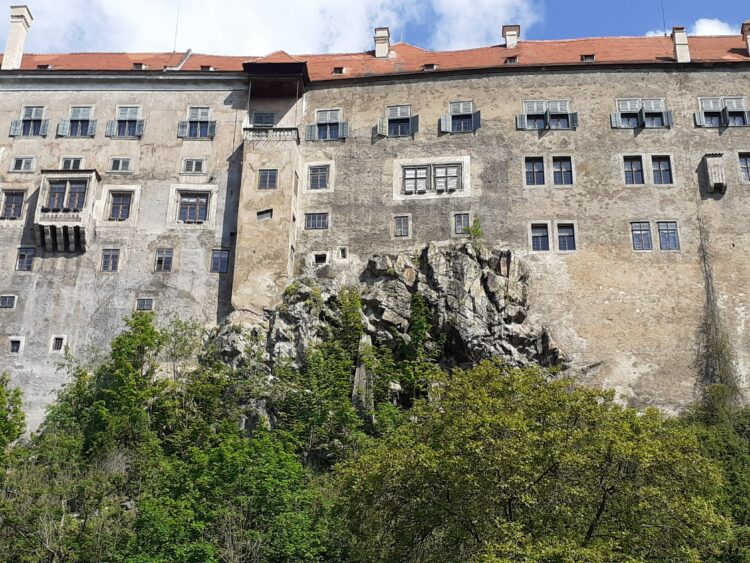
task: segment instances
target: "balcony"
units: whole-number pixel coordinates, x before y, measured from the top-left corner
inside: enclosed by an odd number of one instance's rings
[[[292,127],[280,128],[249,127],[244,129],[245,135],[245,140],[250,142],[267,141],[294,141],[299,145],[299,133],[297,128]]]

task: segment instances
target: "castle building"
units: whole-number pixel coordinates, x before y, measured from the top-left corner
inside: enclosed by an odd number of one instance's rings
[[[520,26],[504,26],[497,46],[437,53],[405,43],[391,43],[388,27],[375,29],[373,51],[347,54],[291,55],[281,51],[262,57],[215,56],[193,53],[130,53],[24,54],[24,42],[33,18],[26,6],[15,6],[0,74],[0,365],[24,391],[32,427],[66,377],[57,368],[68,349],[84,361],[96,360],[133,310],[154,310],[159,320],[192,318],[207,324],[261,319],[265,309],[279,305],[285,285],[300,271],[326,266],[344,279],[356,279],[371,254],[417,250],[429,242],[460,242],[478,218],[487,244],[512,250],[530,270],[530,321],[548,325],[584,383],[616,389],[624,401],[676,411],[694,399],[696,346],[706,303],[706,278],[710,273],[717,304],[743,375],[750,363],[750,22],[735,36],[689,36],[677,26],[668,37],[615,37],[552,41],[523,41]]]

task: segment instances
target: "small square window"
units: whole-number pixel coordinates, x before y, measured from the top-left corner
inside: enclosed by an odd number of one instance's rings
[[[339,75],[344,74],[345,70],[344,67],[339,67],[333,67],[332,74]]]
[[[0,295],[0,309],[11,309],[15,308],[16,302],[16,295]]]
[[[152,311],[154,308],[154,298],[138,298],[136,302],[136,311]]]
[[[9,340],[10,346],[9,350],[10,354],[20,354],[21,350],[22,341],[19,339],[14,339],[12,338]]]
[[[409,237],[410,233],[409,216],[396,216],[394,219],[394,237]]]
[[[322,165],[318,166],[310,166],[309,171],[309,190],[316,190],[327,189],[329,186],[329,181],[330,169],[329,165]]]
[[[631,230],[633,245],[633,249],[637,251],[647,251],[652,250],[652,242],[650,224],[649,222],[631,222]]]
[[[110,171],[114,173],[128,173],[132,172],[132,162],[131,158],[123,158],[117,157],[111,159],[110,164]]]
[[[532,251],[549,251],[549,235],[548,226],[545,224],[532,224],[531,228],[532,246]]]
[[[229,250],[217,249],[212,251],[210,270],[213,273],[228,273],[229,255]]]
[[[348,258],[348,248],[346,247],[339,247],[338,251],[339,257],[340,259],[345,260]]]
[[[676,222],[670,222],[657,222],[658,231],[659,235],[660,247],[661,250],[672,251],[679,250],[680,248],[678,231]]]
[[[305,213],[305,230],[323,230],[328,229],[328,213]]]
[[[558,251],[572,251],[576,250],[575,229],[574,224],[557,224],[558,240]]]
[[[314,256],[314,263],[317,265],[323,265],[327,263],[327,253],[315,253]]]
[[[15,157],[12,162],[11,169],[12,172],[33,172],[35,168],[35,158],[31,157]]]
[[[253,127],[272,128],[275,123],[275,114],[271,112],[253,112],[253,121],[252,123]]]
[[[572,161],[570,157],[553,157],[553,165],[554,185],[573,185]]]
[[[182,171],[185,174],[205,174],[205,159],[199,159],[189,158],[183,160],[183,164]]]
[[[64,350],[65,342],[65,336],[56,336],[52,338],[51,345],[51,352],[61,352]]]
[[[423,65],[423,70],[428,71],[433,71],[438,69],[438,64],[434,63],[427,63]]]
[[[156,252],[155,271],[160,272],[168,272],[172,270],[173,258],[173,248],[158,248]]]
[[[595,59],[595,54],[584,54],[580,56],[581,62],[595,62],[596,58]]]
[[[468,229],[470,225],[470,213],[456,213],[454,216],[454,233],[457,235],[462,235],[466,234]]]
[[[274,169],[260,169],[259,172],[259,178],[258,189],[277,189],[278,170]]]
[[[35,254],[35,248],[31,247],[23,247],[18,249],[16,268],[17,271],[32,271],[33,267],[33,262]]]
[[[119,249],[104,249],[102,253],[102,263],[101,270],[104,272],[117,272],[119,265]]]
[[[518,64],[519,61],[517,56],[512,56],[510,57],[506,57],[505,62],[505,64]]]

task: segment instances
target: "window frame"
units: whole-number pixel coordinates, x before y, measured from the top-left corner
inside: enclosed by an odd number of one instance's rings
[[[34,271],[34,266],[36,255],[36,247],[17,247],[15,271],[18,272],[30,272]],[[22,253],[23,255],[23,263],[22,260]]]
[[[331,215],[330,211],[310,211],[304,213],[304,221],[303,228],[305,231],[318,232],[324,232],[330,230],[331,226]],[[325,226],[315,226],[318,224],[317,220],[313,221],[312,218],[314,216],[325,217]],[[309,222],[307,219],[311,218]]]
[[[16,309],[18,302],[18,296],[15,294],[0,294],[0,310],[12,310]],[[4,305],[4,303],[7,303],[10,302],[10,305]]]
[[[276,113],[268,111],[253,111],[251,115],[250,124],[251,128],[269,129],[273,129],[276,125]],[[266,123],[256,123],[256,116],[266,116],[271,115],[270,124]]]
[[[107,221],[118,222],[122,222],[129,221],[133,215],[133,207],[135,200],[135,192],[132,190],[116,189],[108,190],[108,198],[107,207],[108,211],[107,216]],[[124,196],[128,196],[127,208],[125,217],[121,217],[122,213],[119,213],[114,217],[115,207],[117,205],[121,212],[123,208],[122,204],[116,204],[115,199]]]
[[[90,181],[89,175],[78,175],[76,176],[47,178],[44,183],[44,190],[40,199],[42,203],[41,208],[41,212],[66,212],[79,213],[85,210],[88,203],[92,199]],[[84,201],[78,206],[74,207],[71,204],[75,193],[77,198],[82,192]],[[53,205],[53,193],[62,197],[61,205]],[[64,190],[52,189],[60,185],[64,183]],[[77,189],[81,184],[85,185],[83,190],[78,189],[73,190],[74,185]],[[70,171],[74,173],[78,171]]]
[[[631,241],[631,248],[633,252],[641,253],[644,252],[654,252],[654,244],[653,232],[650,220],[632,220],[628,222],[629,233]],[[640,228],[637,232],[642,234],[643,232],[648,233],[649,248],[636,248],[636,232],[634,229],[635,224],[641,226],[647,225],[647,229]]]
[[[8,339],[8,350],[7,354],[10,356],[19,356],[24,353],[25,345],[25,337],[17,335],[9,335],[7,341]],[[18,350],[13,352],[13,345],[14,341],[18,343]]]
[[[655,186],[672,186],[676,184],[674,174],[674,165],[672,156],[668,154],[650,154],[652,184]],[[669,182],[662,182],[664,181],[657,182],[655,165],[656,159],[666,160],[668,164]],[[661,177],[663,180],[664,171],[660,166],[659,173]]]
[[[257,177],[258,177],[256,186],[258,190],[264,191],[269,190],[274,190],[278,189],[279,169],[275,168],[262,168],[258,170]]]
[[[18,188],[9,188],[11,187],[0,190],[0,219],[11,221],[15,221],[23,218],[26,211],[27,203],[27,190]],[[20,194],[21,197],[20,206],[14,203],[13,210],[17,210],[17,214],[13,215],[7,213],[8,209],[8,194]]]
[[[36,172],[36,157],[30,156],[13,156],[11,159],[11,163],[10,168],[8,171],[9,173],[20,174],[28,174]],[[14,164],[18,161],[31,161],[30,169],[16,169]]]
[[[155,298],[151,297],[136,297],[136,301],[134,309],[137,312],[153,312],[155,309]],[[149,302],[150,307],[146,308],[141,308],[141,302]]]
[[[551,221],[541,220],[536,221],[530,221],[528,224],[528,244],[529,252],[534,254],[541,253],[549,253],[554,251],[554,242],[552,238],[554,232],[552,229],[552,225]],[[534,231],[535,227],[545,227],[546,248],[535,249],[534,244],[535,236]]]
[[[82,156],[61,156],[59,163],[59,170],[71,172],[79,172],[85,169],[85,158]],[[69,161],[72,166],[68,168],[65,168],[66,161]],[[77,162],[77,167],[71,167]]]
[[[63,136],[70,138],[89,138],[94,136],[96,131],[95,105],[81,104],[79,105],[73,105],[69,106],[68,119],[68,134]],[[87,108],[88,114],[86,118],[74,117],[74,110],[82,110]]]
[[[110,174],[127,175],[134,173],[133,161],[133,157],[121,156],[112,156],[109,161],[109,167],[108,171]],[[128,161],[128,169],[124,170],[121,168],[117,170],[114,169],[114,161],[119,161],[121,165],[123,161]]]
[[[646,179],[647,175],[644,166],[644,159],[643,155],[637,154],[631,155],[623,155],[622,159],[623,181],[626,186],[644,186],[647,184]],[[635,182],[630,183],[627,181],[628,177],[628,172],[627,167],[628,161],[633,161],[637,159],[640,165],[641,183]],[[631,169],[631,174],[635,173]]]
[[[412,238],[412,215],[409,213],[400,213],[392,215],[391,228],[391,238],[395,240],[408,240]],[[403,233],[403,229],[399,230],[399,220],[406,222],[406,234],[398,234]]]
[[[156,247],[154,258],[154,272],[172,272],[175,264],[174,255],[174,247]],[[160,256],[160,252],[165,255]],[[161,261],[161,268],[160,265],[160,259]],[[168,263],[168,267],[164,267],[167,265]]]
[[[739,151],[738,154],[739,178],[740,183],[745,184],[750,184],[750,151]],[[747,168],[743,164],[743,159],[745,159],[747,163]],[[748,174],[745,177],[745,171]]]
[[[578,116],[578,112],[572,111],[572,99],[569,98],[565,99],[549,99],[545,100],[537,99],[526,99],[522,100],[522,105],[523,113],[519,114],[516,121],[516,129],[524,131],[574,131],[579,127]],[[567,120],[567,126],[563,127],[553,127],[553,116],[564,116]],[[551,105],[555,103],[554,109],[558,110],[562,107],[558,104],[565,104],[566,111],[552,111]],[[519,119],[522,115],[524,119],[525,127],[520,127]],[[535,126],[530,128],[529,124],[532,120],[535,125],[544,125],[541,127]],[[530,104],[539,104],[535,107],[530,108],[534,110],[529,112]]]
[[[209,222],[213,193],[208,190],[195,190],[177,189],[176,223],[184,225],[201,225]],[[189,209],[193,202],[183,201],[186,199],[196,199],[194,205],[196,218],[191,220],[189,219],[182,219],[182,211],[184,204],[188,210],[186,217],[189,216]],[[202,220],[200,218],[200,211],[202,207],[205,210]],[[202,206],[199,200],[205,196],[205,202]]]
[[[681,236],[679,224],[678,220],[666,219],[660,219],[655,221],[656,225],[656,231],[659,241],[659,251],[664,252],[681,252],[682,247],[681,240]],[[674,224],[675,239],[677,244],[676,248],[664,248],[662,244],[662,231],[660,226],[664,224]]]
[[[188,105],[186,111],[186,129],[185,134],[181,136],[184,140],[210,140],[215,137],[216,121],[214,118],[213,106],[197,105]],[[195,110],[207,110],[205,118],[200,115],[193,119],[191,113]],[[212,123],[214,124],[212,133]],[[205,135],[203,130],[205,125]]]
[[[523,172],[522,170],[524,186],[530,188],[545,187],[547,183],[546,165],[544,156],[524,156],[523,161]],[[536,166],[533,166],[531,171],[529,171],[529,164],[535,165],[537,164],[541,164],[541,171],[536,170]],[[534,182],[530,183],[528,182],[530,172],[533,176]],[[537,177],[541,172],[542,182],[537,182]]]
[[[343,112],[342,108],[319,108],[315,110],[315,141],[338,141],[344,138],[342,135],[341,124],[344,122],[342,118]],[[331,121],[328,117],[324,120],[321,120],[321,114],[325,112],[330,116],[330,113],[336,111],[336,121]],[[321,136],[321,127],[325,127],[326,134],[325,136]],[[335,124],[335,136],[331,135],[332,128]]]
[[[554,221],[555,243],[555,250],[559,253],[573,253],[579,251],[580,249],[577,224],[575,221],[557,220]],[[572,227],[573,248],[562,248],[560,229],[562,227]]]
[[[48,353],[52,354],[64,354],[65,350],[68,345],[67,335],[63,334],[54,334],[50,336],[50,341]],[[55,346],[57,339],[61,340],[61,345],[59,349]]]
[[[224,274],[229,273],[230,267],[230,250],[227,248],[215,248],[211,250],[210,258],[209,273]],[[216,256],[218,256],[218,262],[216,262]]]
[[[576,178],[574,157],[571,155],[556,154],[558,155],[550,155],[551,168],[552,174],[552,186],[556,188],[570,188],[576,185]],[[570,182],[564,182],[566,171],[561,169],[560,173],[563,180],[562,184],[557,182],[557,171],[555,168],[556,161],[565,162],[569,163],[570,167],[569,173],[570,175]]]
[[[115,273],[119,272],[121,260],[121,253],[119,248],[103,248],[102,250],[100,266],[100,272],[107,273]]]
[[[669,110],[665,97],[629,97],[615,98],[615,111],[612,115],[611,122],[612,128],[629,130],[642,129],[671,129],[674,125],[673,111]],[[656,118],[661,119],[658,125],[648,121]],[[634,118],[635,122],[631,122]]]
[[[42,133],[42,129],[45,121],[49,122],[46,117],[47,110],[46,106],[28,105],[22,105],[19,121],[21,124],[21,130],[18,136],[21,137],[45,137],[48,132]],[[27,109],[41,109],[39,117],[34,117],[33,112],[31,117],[26,118]],[[24,122],[29,122],[29,133],[25,135],[26,123]]]
[[[193,176],[203,176],[207,174],[207,157],[200,157],[194,158],[192,157],[182,158],[182,161],[180,171],[180,175]],[[201,163],[201,171],[195,171],[194,165],[199,162]],[[188,162],[193,163],[193,171],[188,171]]]
[[[307,183],[306,187],[308,191],[317,192],[315,193],[333,191],[333,166],[332,162],[312,162],[307,164]],[[317,168],[322,169],[326,169],[326,183],[325,187],[313,187],[313,169]]]
[[[473,221],[473,215],[471,211],[456,211],[451,213],[451,237],[457,237],[464,238],[469,236],[468,230],[471,226]],[[459,217],[466,217],[467,221],[465,227],[462,220],[462,230],[458,232],[458,225],[457,221]]]

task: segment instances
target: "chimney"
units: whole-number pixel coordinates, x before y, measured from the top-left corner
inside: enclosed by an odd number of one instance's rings
[[[387,58],[390,50],[390,35],[388,27],[379,27],[375,29],[374,35],[375,49],[375,56],[378,58]]]
[[[5,50],[0,70],[16,70],[20,69],[26,40],[29,28],[33,20],[31,13],[26,5],[18,5],[16,6],[11,6],[11,19],[10,28],[8,32]]]
[[[520,32],[521,30],[520,25],[503,25],[502,28],[502,36],[505,40],[505,44],[506,48],[512,49],[517,47],[518,40],[520,37]]]
[[[674,54],[675,58],[678,63],[687,63],[691,62],[691,58],[689,49],[687,33],[684,27],[680,26],[674,26],[672,33],[672,37],[674,45]]]
[[[746,44],[748,50],[748,54],[750,57],[750,20],[746,20],[742,25],[741,30],[742,37]]]

